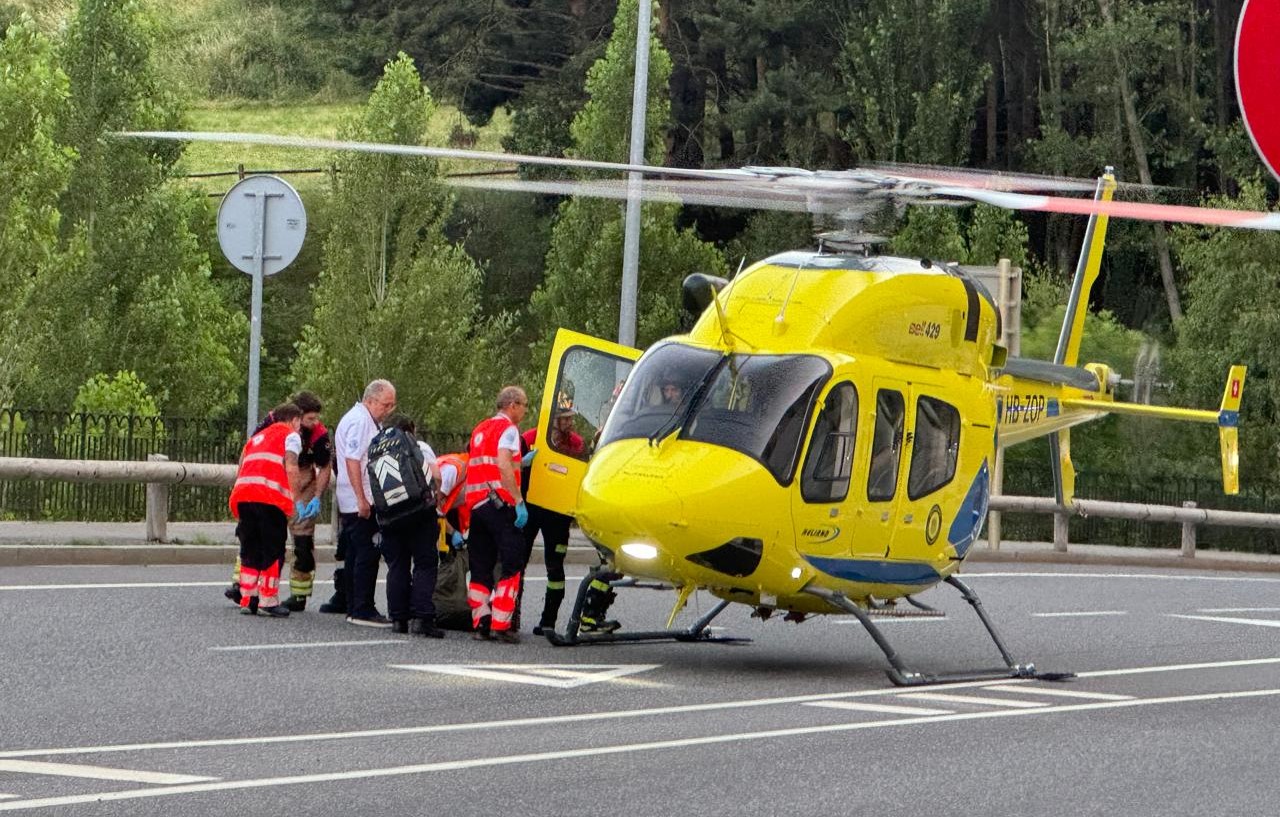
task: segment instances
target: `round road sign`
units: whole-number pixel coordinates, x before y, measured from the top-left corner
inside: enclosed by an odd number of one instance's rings
[[[1247,130],[1262,160],[1273,174],[1280,178],[1280,92],[1280,50],[1277,46],[1277,34],[1280,30],[1280,0],[1246,0],[1239,19],[1235,47],[1235,74],[1238,99]]]
[[[261,245],[263,275],[272,275],[284,269],[296,258],[302,246],[307,226],[305,208],[296,190],[281,178],[271,175],[252,175],[238,182],[224,197],[219,208],[217,226],[219,242],[224,255],[237,269],[252,275],[255,271],[256,256]]]

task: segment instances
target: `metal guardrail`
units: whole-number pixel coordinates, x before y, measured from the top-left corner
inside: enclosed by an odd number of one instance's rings
[[[1000,495],[991,497],[989,511],[997,513],[1027,513],[1050,514],[1054,516],[1054,549],[1065,553],[1068,548],[1068,521],[1073,516],[1082,518],[1093,517],[1182,524],[1182,555],[1188,558],[1196,556],[1197,530],[1200,525],[1280,530],[1280,514],[1270,514],[1198,508],[1195,502],[1184,502],[1182,506],[1152,505],[1076,498],[1068,507],[1051,498]],[[999,548],[998,533],[988,539],[993,550]],[[991,530],[998,531],[1000,526],[994,525]]]

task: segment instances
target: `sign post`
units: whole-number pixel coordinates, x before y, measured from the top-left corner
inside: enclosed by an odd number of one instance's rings
[[[1277,34],[1280,30],[1280,0],[1245,0],[1239,20],[1235,45],[1235,76],[1238,99],[1246,129],[1261,159],[1272,174],[1280,179],[1280,94],[1275,90],[1280,82],[1280,50],[1277,46]]]
[[[217,229],[220,247],[231,265],[252,276],[246,439],[258,423],[262,300],[264,277],[280,272],[296,258],[304,240],[307,226],[305,208],[296,190],[284,180],[272,175],[252,175],[238,182],[224,197],[219,207]]]

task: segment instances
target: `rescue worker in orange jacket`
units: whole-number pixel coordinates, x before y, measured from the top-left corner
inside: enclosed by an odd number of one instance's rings
[[[328,431],[319,419],[322,406],[317,396],[308,391],[300,391],[289,400],[303,412],[299,433],[302,443],[302,451],[299,457],[300,484],[295,499],[316,514],[294,520],[290,525],[294,546],[294,557],[289,579],[290,596],[281,602],[293,612],[301,612],[312,593],[315,569],[314,533],[320,506],[320,498],[328,487],[332,472],[332,445]],[[231,587],[223,594],[238,606],[241,601],[239,582],[241,564],[238,557],[233,572]],[[277,421],[269,412],[253,433],[261,432]]]
[[[240,579],[241,611],[252,615],[260,609],[275,617],[287,617],[290,610],[279,602],[280,571],[284,558],[290,516],[306,518],[314,513],[295,499],[301,483],[298,462],[303,447],[299,434],[302,412],[295,404],[288,403],[271,410],[276,422],[250,437],[242,451],[239,470],[229,501],[231,512],[238,519],[237,534],[240,540]]]
[[[437,511],[444,523],[446,542],[451,549],[458,549],[463,546],[470,524],[470,514],[465,502],[466,476],[469,456],[466,452],[439,456],[436,461],[439,480],[436,505]]]
[[[528,522],[528,511],[521,491],[519,467],[521,444],[518,426],[527,412],[528,398],[519,386],[506,386],[497,397],[497,414],[477,425],[471,434],[465,493],[465,502],[471,517],[469,540],[470,564],[468,602],[472,611],[473,636],[480,641],[496,638],[506,643],[519,643],[519,635],[511,629],[524,567],[524,542],[520,530]]]

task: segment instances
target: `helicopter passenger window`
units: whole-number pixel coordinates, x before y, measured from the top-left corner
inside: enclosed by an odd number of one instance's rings
[[[586,462],[592,452],[594,442],[612,407],[620,382],[626,378],[632,366],[630,361],[583,347],[573,347],[564,354],[556,383],[556,395],[548,427],[546,443],[557,452]]]
[[[858,402],[856,388],[850,383],[841,383],[830,391],[815,425],[801,478],[802,499],[811,503],[830,503],[843,501],[847,497],[853,460]]]
[[[898,391],[881,389],[877,394],[875,424],[868,480],[867,496],[869,501],[886,501],[892,499],[896,491],[898,469],[904,430],[905,406],[902,394]]]
[[[922,396],[917,399],[917,410],[908,486],[908,496],[911,501],[927,495],[948,484],[955,475],[957,463],[960,434],[960,418],[956,407],[935,398]]]

